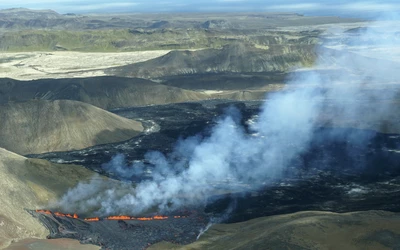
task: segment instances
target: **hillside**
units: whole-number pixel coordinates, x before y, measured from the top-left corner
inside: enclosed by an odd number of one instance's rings
[[[399,237],[398,233],[400,225],[398,214],[384,211],[366,211],[340,214],[328,212],[310,211],[267,217],[263,217],[240,223],[230,224],[215,224],[195,242],[189,245],[180,245],[163,242],[150,246],[148,250],[182,249],[212,249],[216,250],[237,249],[305,249],[343,249],[356,250],[360,249],[373,250],[383,250],[396,249]],[[62,245],[59,249],[71,249],[64,246],[68,244],[62,239],[55,240],[38,240],[24,241],[12,244],[11,250],[32,250],[53,249]],[[76,240],[73,249],[95,249],[87,245],[79,245]],[[67,243],[71,245],[75,242],[71,241]]]
[[[122,76],[145,78],[160,78],[165,76],[198,74],[211,73],[250,73],[283,72],[295,67],[311,65],[315,59],[314,45],[269,45],[261,48],[243,43],[234,43],[236,44],[227,45],[220,49],[208,49],[193,51],[172,51],[163,56],[143,62],[133,64],[114,68],[104,71],[107,73]]]
[[[371,250],[396,249],[399,245],[400,216],[394,213],[379,211],[367,211],[341,214],[325,212],[312,211],[314,212],[304,212],[260,218],[236,224],[218,224],[212,227],[195,243],[185,246],[180,246],[169,243],[161,243],[150,247],[151,250],[172,249],[211,249],[215,250],[236,249],[314,249],[345,249],[352,250],[365,249]]]
[[[70,165],[60,165],[50,163],[44,160],[32,159],[28,159],[24,157],[0,148],[0,186],[1,190],[0,197],[1,204],[0,217],[0,248],[7,246],[11,241],[15,241],[27,238],[45,238],[48,233],[40,223],[24,210],[24,208],[35,209],[43,208],[47,204],[57,198],[61,197],[69,188],[74,186],[80,181],[89,179],[94,173],[82,167]]]
[[[207,94],[167,86],[144,79],[135,79],[115,77],[95,77],[91,78],[50,79],[43,79],[31,81],[21,81],[10,79],[0,79],[0,104],[10,101],[25,101],[34,99],[49,100],[74,100],[84,102],[105,109],[110,109],[120,107],[142,106],[144,105],[173,103],[189,101],[201,100],[209,98]]]
[[[79,102],[62,100],[52,101],[34,100],[28,102],[16,103],[11,102],[1,106],[0,111],[0,146],[17,153],[22,154],[30,154],[47,152],[52,151],[63,151],[83,148],[98,144],[109,143],[126,140],[140,133],[143,129],[141,123],[136,121],[123,118],[91,105]]]

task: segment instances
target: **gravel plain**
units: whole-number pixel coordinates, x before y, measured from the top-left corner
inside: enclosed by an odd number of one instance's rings
[[[61,51],[51,52],[29,52],[7,53],[0,53],[0,78],[11,78],[21,80],[29,80],[49,78],[59,78],[88,77],[101,76],[105,75],[103,69],[111,67],[121,66],[149,60],[164,55],[171,50],[156,50],[154,51],[120,52],[121,53],[102,53],[70,52]]]

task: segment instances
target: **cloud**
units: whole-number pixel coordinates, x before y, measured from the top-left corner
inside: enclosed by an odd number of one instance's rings
[[[246,0],[217,0],[217,2],[229,2],[227,3],[236,2],[246,2]]]
[[[387,12],[400,10],[400,3],[394,3],[381,1],[381,2],[362,1],[358,1],[350,3],[345,3],[323,2],[325,3],[317,2],[298,3],[286,4],[281,4],[273,5],[265,7],[266,10],[281,11],[306,11],[324,10],[354,12],[387,11]]]
[[[342,11],[354,11],[358,12],[369,11],[367,12],[374,11],[374,12],[381,11],[388,11],[388,12],[400,10],[400,4],[393,3],[375,2],[357,2],[353,3],[350,3],[337,6],[335,8]]]
[[[63,8],[66,9],[72,10],[77,12],[86,11],[97,11],[101,10],[118,9],[122,8],[131,7],[139,5],[138,3],[124,2],[114,2],[110,3],[98,3],[94,4],[78,5],[64,5]]]
[[[319,9],[323,9],[324,7],[325,6],[318,3],[302,3],[300,4],[289,4],[277,5],[273,5],[265,7],[265,10],[270,11],[302,11],[306,10],[307,11]]]
[[[69,12],[91,12],[114,11],[122,10],[129,11],[129,9],[140,4],[138,2],[126,1],[121,0],[117,2],[101,1],[92,1],[94,0],[86,1],[75,0],[61,1],[39,0],[40,1],[28,0],[18,0],[13,2],[7,1],[0,1],[0,8],[14,8],[21,7],[35,9],[51,9],[62,13]]]
[[[187,1],[181,0],[172,0],[160,1],[150,0],[146,1],[140,0],[118,0],[118,2],[114,2],[102,0],[97,1],[91,0],[64,0],[60,1],[40,0],[20,0],[12,1],[0,0],[0,8],[10,8],[21,7],[37,9],[52,9],[62,13],[65,12],[102,12],[106,11],[110,12],[117,11],[143,11],[147,12],[170,11],[218,11],[222,12],[231,11],[269,11],[311,13],[318,14],[314,11],[323,11],[326,13],[333,14],[343,12],[355,12],[359,13],[363,12],[384,11],[395,11],[400,10],[400,4],[393,0],[377,1],[354,1],[350,3],[342,0],[337,1],[327,0],[316,1],[314,0],[309,0],[305,2],[301,2],[293,0],[284,1],[272,0],[219,0],[215,1],[209,0]]]

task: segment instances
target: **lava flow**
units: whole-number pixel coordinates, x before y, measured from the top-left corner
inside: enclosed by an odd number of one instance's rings
[[[168,216],[164,216],[158,215],[150,217],[134,217],[123,215],[119,215],[121,216],[109,216],[104,219],[109,220],[137,220],[141,221],[156,220],[165,220],[169,218]]]
[[[63,238],[70,238],[79,240],[82,244],[93,244],[101,246],[104,249],[132,249],[132,245],[137,249],[144,249],[151,245],[161,241],[167,241],[178,244],[188,244],[195,241],[200,231],[205,228],[209,221],[208,216],[202,212],[196,211],[179,211],[166,215],[156,215],[145,217],[136,217],[125,215],[119,215],[104,217],[97,217],[81,218],[76,214],[69,214],[47,210],[26,210],[33,216],[39,220],[50,232],[48,239]]]
[[[94,217],[90,218],[85,218],[84,220],[89,222],[94,221],[100,221],[100,218],[98,217]]]
[[[104,218],[103,220],[137,220],[141,221],[158,220],[165,220],[169,218],[168,216],[157,215],[150,217],[136,217],[124,215],[119,215],[115,216],[109,216]],[[67,217],[77,219],[79,219],[79,217],[76,213],[72,214],[66,214],[59,212],[53,212],[49,210],[39,209],[41,210],[35,210],[36,213],[40,213],[44,214],[53,215],[60,217]],[[89,218],[85,218],[82,220],[90,222],[93,221],[98,221],[102,220],[101,218],[97,217],[91,217]],[[185,216],[174,216],[172,217],[176,219],[179,218],[185,218]]]
[[[67,217],[77,219],[79,218],[77,214],[76,213],[72,214],[66,214],[59,212],[54,212],[54,215],[58,216],[59,217]],[[37,214],[38,213],[49,214],[49,215],[53,214],[50,210],[45,210],[41,209],[39,210],[35,210]]]

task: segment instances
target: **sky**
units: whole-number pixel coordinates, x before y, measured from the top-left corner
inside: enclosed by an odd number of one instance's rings
[[[23,7],[23,8],[42,9],[51,9],[61,13],[85,13],[108,12],[180,12],[184,11],[207,12],[255,11],[292,12],[309,15],[313,15],[317,14],[324,15],[351,16],[358,16],[367,14],[391,11],[392,12],[400,12],[400,0],[394,0],[371,1],[359,0],[350,1],[340,0],[322,0],[318,1],[314,0],[305,1],[291,0],[195,0],[117,0],[113,1],[105,0],[13,0],[0,0],[0,9]]]

